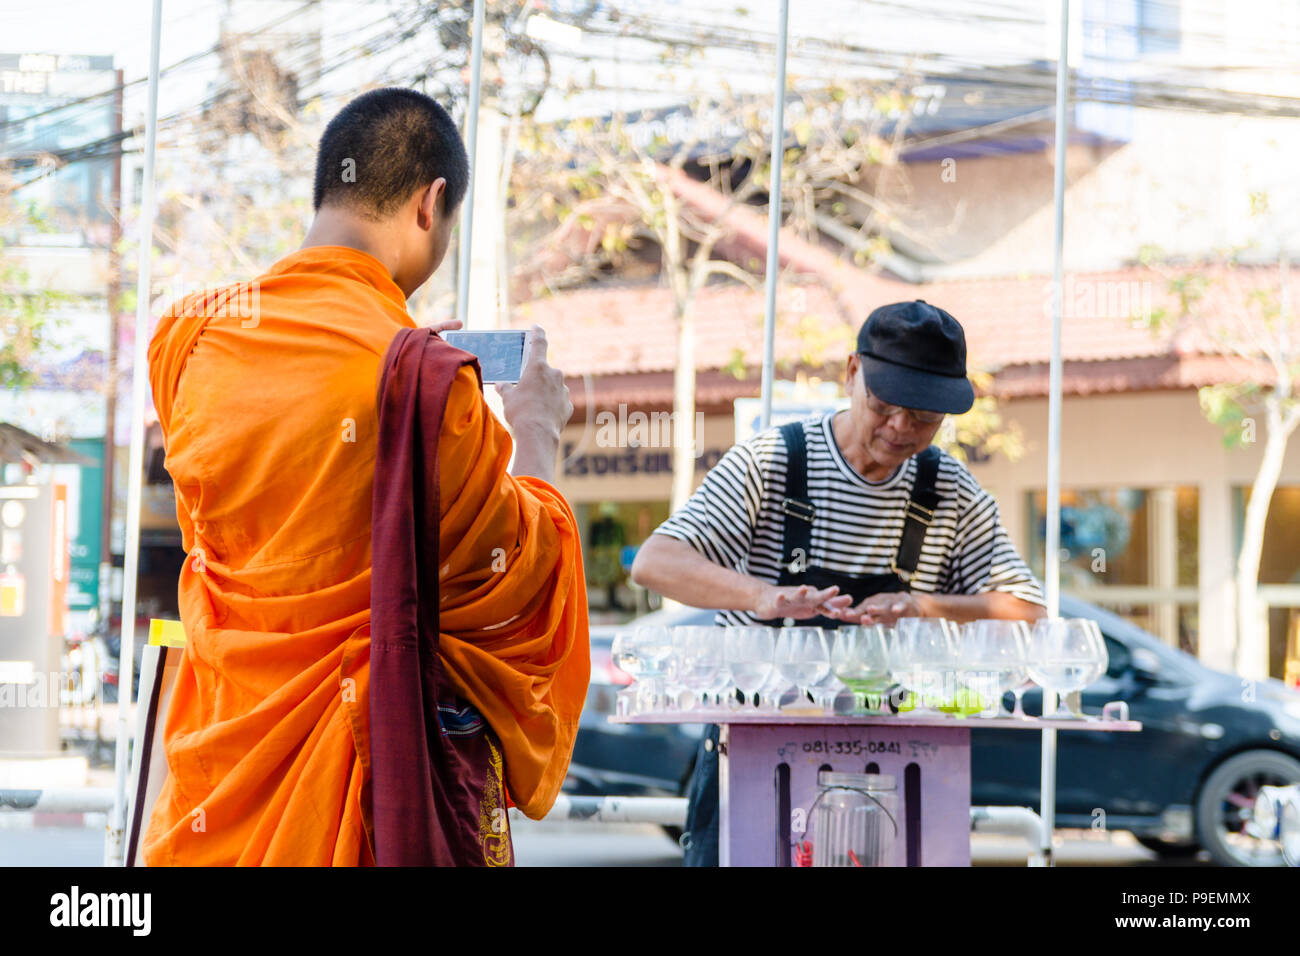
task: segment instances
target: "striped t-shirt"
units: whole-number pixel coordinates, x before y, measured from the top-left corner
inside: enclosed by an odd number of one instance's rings
[[[682,540],[717,564],[774,584],[779,580],[783,544],[786,447],[778,428],[773,428],[729,449],[681,509],[655,531]],[[864,478],[845,460],[832,435],[833,413],[803,421],[807,454],[807,492],[816,509],[806,564],[853,576],[890,573],[901,539],[906,508],[917,470],[916,456],[910,458],[887,479],[875,483]],[[1040,605],[1045,602],[1039,585],[1013,546],[1000,521],[997,504],[959,461],[942,452],[935,486],[940,499],[909,585],[914,591],[971,595],[997,590]],[[718,614],[718,624],[737,625],[760,623],[747,611],[725,610]]]

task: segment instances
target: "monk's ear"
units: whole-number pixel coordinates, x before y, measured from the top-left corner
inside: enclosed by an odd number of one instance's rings
[[[445,179],[440,177],[428,185],[420,194],[417,209],[418,224],[420,228],[427,231],[433,228],[435,224],[445,213],[445,191],[446,183]]]

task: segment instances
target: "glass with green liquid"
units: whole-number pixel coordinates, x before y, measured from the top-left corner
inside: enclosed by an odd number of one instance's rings
[[[977,688],[962,680],[963,673],[955,671],[944,673],[944,679],[940,682],[941,693],[927,693],[922,696],[920,703],[926,707],[947,714],[964,717],[980,713],[987,707],[988,699],[982,696]],[[918,695],[909,690],[898,707],[898,713],[909,713],[918,707]]]
[[[892,629],[882,625],[855,625],[835,630],[831,658],[831,666],[835,676],[847,686],[854,696],[856,713],[870,713],[882,710],[885,697],[893,685],[889,657]]]

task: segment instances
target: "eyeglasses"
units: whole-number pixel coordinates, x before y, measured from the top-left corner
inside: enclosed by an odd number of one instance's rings
[[[866,401],[869,408],[874,414],[886,419],[891,418],[901,411],[906,413],[917,424],[929,426],[941,423],[945,417],[944,413],[911,409],[884,403],[872,395],[869,389],[867,389],[864,380],[864,389],[866,393]]]

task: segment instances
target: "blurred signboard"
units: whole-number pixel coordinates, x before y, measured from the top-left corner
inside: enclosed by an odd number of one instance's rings
[[[87,611],[98,608],[102,534],[103,439],[75,439],[68,443],[73,449],[86,457],[94,460],[95,465],[78,466],[79,480],[76,498],[69,503],[76,513],[71,538],[67,601],[69,611]]]
[[[829,412],[849,408],[849,398],[836,395],[837,387],[829,383],[817,390],[796,390],[790,387],[794,384],[777,382],[772,403],[770,426],[774,428],[787,423],[825,415]],[[740,398],[735,400],[735,441],[739,443],[758,434],[761,430],[762,401],[758,398]]]

